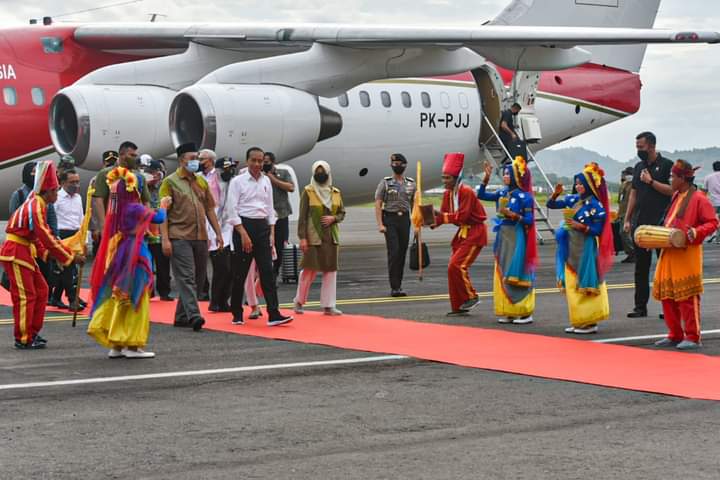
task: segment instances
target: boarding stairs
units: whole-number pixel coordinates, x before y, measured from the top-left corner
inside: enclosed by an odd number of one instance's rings
[[[480,147],[486,160],[498,170],[512,158],[511,154],[501,140],[496,127],[483,111],[483,120],[488,129],[492,133],[487,141],[480,144]],[[537,199],[534,195],[536,230],[537,238],[541,245],[545,244],[546,236],[554,239],[555,229],[549,218],[549,209],[538,203]],[[539,173],[546,186],[549,196],[555,188],[548,178],[540,163],[530,149],[526,145],[528,156],[527,161],[530,168],[532,162]],[[533,178],[535,184],[537,187],[537,179]]]

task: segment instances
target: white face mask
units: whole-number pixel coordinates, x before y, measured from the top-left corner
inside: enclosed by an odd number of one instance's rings
[[[633,176],[632,175],[628,175],[624,177],[625,181],[627,182],[631,182],[633,180]]]

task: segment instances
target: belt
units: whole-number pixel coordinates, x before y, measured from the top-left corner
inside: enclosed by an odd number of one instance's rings
[[[35,258],[37,257],[37,251],[35,245],[28,240],[22,237],[10,233],[6,235],[6,240],[30,248],[32,257]]]
[[[389,215],[403,216],[407,215],[407,212],[400,211],[396,212],[392,212],[384,210],[383,209],[383,213]]]

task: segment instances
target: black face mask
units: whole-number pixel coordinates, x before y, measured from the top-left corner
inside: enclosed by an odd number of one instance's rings
[[[324,184],[328,179],[329,178],[328,174],[323,172],[324,173],[315,173],[313,178],[316,182],[320,184]]]
[[[220,175],[222,180],[226,182],[228,182],[232,179],[233,175],[233,172],[228,170],[224,170]]]
[[[637,154],[638,158],[639,158],[643,161],[648,161],[649,159],[649,153],[646,151],[638,151]]]
[[[273,169],[273,164],[269,163],[264,163],[266,164],[263,164],[262,170],[264,173],[268,173],[272,171]]]
[[[406,166],[404,165],[392,165],[391,167],[394,173],[398,174],[398,175],[402,174],[406,170]]]

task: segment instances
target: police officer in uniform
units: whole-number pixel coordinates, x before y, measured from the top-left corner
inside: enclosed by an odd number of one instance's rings
[[[410,216],[416,190],[416,184],[414,180],[403,175],[407,165],[407,159],[401,154],[397,153],[390,156],[393,175],[384,178],[378,185],[375,195],[375,212],[379,231],[385,235],[388,258],[389,277],[392,297],[402,297],[407,295],[402,289],[402,282],[409,239],[411,221]]]

